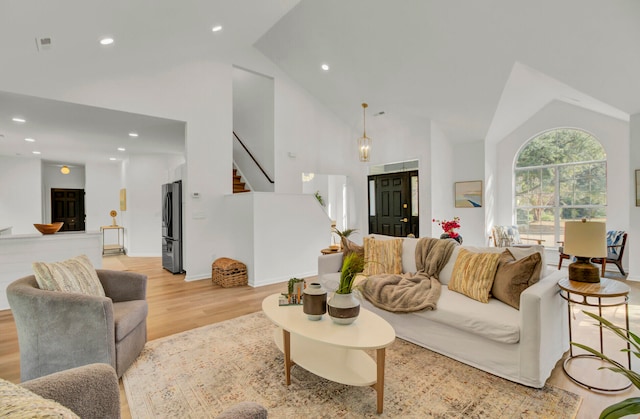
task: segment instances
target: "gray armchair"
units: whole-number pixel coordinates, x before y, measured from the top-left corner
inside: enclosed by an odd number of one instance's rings
[[[21,383],[21,386],[42,397],[53,400],[68,408],[82,418],[121,418],[120,401],[120,390],[117,376],[113,368],[105,364],[91,364],[59,372]],[[33,418],[37,416],[34,412]]]
[[[62,292],[41,290],[33,275],[19,279],[7,287],[7,295],[17,327],[20,352],[21,381],[28,380],[71,368],[93,363],[106,363],[114,368],[119,379],[138,356],[147,340],[146,321],[148,310],[146,299],[146,275],[130,272],[97,269],[97,273],[107,297],[99,297]]]

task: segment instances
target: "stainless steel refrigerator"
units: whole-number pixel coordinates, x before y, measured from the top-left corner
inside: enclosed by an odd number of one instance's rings
[[[181,181],[171,183],[162,185],[162,267],[175,274],[183,272],[182,259],[182,200]]]

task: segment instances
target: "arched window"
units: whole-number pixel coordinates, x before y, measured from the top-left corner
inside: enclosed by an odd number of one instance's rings
[[[521,233],[528,237],[544,239],[544,246],[557,246],[557,242],[564,240],[564,221],[578,220],[584,218],[600,221],[606,221],[607,170],[606,165],[606,153],[598,140],[586,131],[564,128],[551,130],[538,135],[526,143],[517,156],[515,164],[515,207],[517,224]]]

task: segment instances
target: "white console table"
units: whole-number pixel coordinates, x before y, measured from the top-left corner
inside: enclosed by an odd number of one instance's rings
[[[0,236],[0,295],[0,310],[9,309],[6,293],[6,287],[15,280],[33,273],[32,263],[36,261],[49,262],[62,261],[81,254],[86,254],[96,269],[102,268],[102,251],[101,232],[61,232],[49,235],[33,234]]]

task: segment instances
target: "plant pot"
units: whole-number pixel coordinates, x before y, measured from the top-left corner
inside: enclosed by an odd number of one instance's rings
[[[462,244],[463,240],[461,235],[459,235],[454,238],[453,239],[457,241],[460,244]],[[442,235],[441,233],[440,239],[444,239],[451,238],[449,234],[445,233],[443,233]]]
[[[328,314],[335,324],[347,325],[353,323],[358,317],[360,309],[360,303],[353,294],[354,293],[342,294],[335,293],[327,303],[328,309]]]
[[[309,286],[304,289],[303,296],[303,311],[307,316],[309,320],[316,321],[321,320],[323,315],[326,313],[327,297],[327,293],[319,283],[310,283]]]

